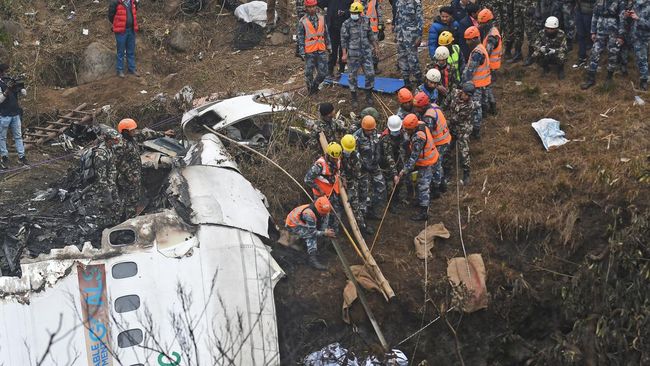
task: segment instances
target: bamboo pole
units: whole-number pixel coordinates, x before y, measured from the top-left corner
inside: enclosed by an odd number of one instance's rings
[[[381,287],[387,300],[392,298],[396,295],[381,271],[370,251],[361,233],[351,208],[345,188],[340,184],[340,194],[341,202],[349,222],[350,226],[367,265],[370,271]],[[328,142],[323,132],[321,132],[319,136],[319,141],[324,152],[326,152]]]

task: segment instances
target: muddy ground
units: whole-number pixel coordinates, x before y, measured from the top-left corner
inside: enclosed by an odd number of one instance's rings
[[[471,142],[473,184],[457,189],[455,182],[442,198],[433,202],[429,224],[441,222],[451,231],[451,239],[437,241],[433,259],[425,263],[414,256],[413,239],[425,225],[407,220],[411,213],[407,208],[388,214],[373,254],[398,296],[389,304],[377,293],[368,294],[371,306],[389,343],[404,351],[415,363],[425,360],[434,365],[460,365],[458,353],[466,365],[578,365],[643,364],[648,358],[648,315],[637,317],[634,326],[618,325],[621,342],[605,348],[608,339],[591,326],[593,319],[627,318],[649,311],[647,265],[648,235],[630,241],[641,255],[618,273],[619,282],[630,285],[627,295],[596,300],[584,295],[582,301],[569,296],[613,281],[609,269],[621,260],[613,246],[648,230],[638,217],[647,217],[650,200],[650,128],[648,107],[632,106],[635,94],[650,101],[650,95],[632,90],[635,72],[628,79],[617,75],[614,88],[607,90],[600,85],[585,93],[578,88],[584,72],[568,68],[566,81],[560,82],[553,75],[541,76],[538,67],[523,68],[520,64],[505,67],[498,76],[495,89],[500,109],[500,115],[487,117],[481,140]],[[150,102],[157,93],[175,94],[183,85],[192,85],[199,96],[218,93],[224,96],[266,88],[289,90],[302,86],[302,62],[293,56],[293,44],[274,46],[265,43],[249,51],[237,52],[230,47],[235,18],[213,5],[198,16],[167,15],[158,1],[141,7],[142,30],[138,42],[138,60],[143,79],[113,77],[80,86],[72,86],[70,66],[78,62],[75,55],[94,39],[113,47],[103,4],[76,4],[76,19],[66,20],[72,5],[64,1],[16,1],[11,12],[27,29],[20,46],[9,47],[17,69],[29,74],[32,87],[26,101],[26,127],[40,124],[58,111],[86,102],[98,107],[111,104],[111,112],[100,117],[103,122],[114,123],[127,114],[146,126],[165,121],[173,126],[178,110]],[[303,254],[274,245],[273,255],[288,274],[275,289],[283,364],[294,364],[308,353],[336,340],[359,354],[379,351],[378,342],[358,303],[352,309],[353,327],[341,320],[342,292],[346,278],[332,248],[323,242],[322,251],[330,269],[319,273],[306,266]],[[75,157],[57,147],[38,147],[27,154],[34,167],[0,175],[0,225],[20,214],[36,216],[51,209],[46,203],[26,202],[38,190],[61,185],[66,171],[78,163]],[[458,218],[459,213],[467,252],[482,254],[488,273],[489,309],[470,314],[452,312],[409,340],[400,343],[449,307],[450,292],[445,280],[447,259],[462,256]],[[283,175],[259,159],[234,150],[247,177],[268,196],[275,221],[282,223],[287,212],[305,200]],[[316,155],[279,143],[266,153],[300,181]],[[571,142],[548,153],[529,124],[545,116],[558,119]],[[347,90],[334,87],[308,98],[304,90],[296,90],[293,103],[314,116],[318,101],[336,102],[344,115],[350,113]],[[202,27],[191,52],[176,53],[166,46],[169,28],[195,21]],[[381,45],[383,76],[397,76],[392,35]],[[341,237],[348,260],[357,265],[361,261]],[[627,309],[626,316],[615,315],[602,301]],[[91,38],[65,29],[89,28]],[[392,111],[397,108],[392,96],[381,95]],[[23,14],[35,7],[40,11],[34,19]],[[427,6],[427,22],[432,19],[434,6]],[[586,276],[606,264],[602,273]]]

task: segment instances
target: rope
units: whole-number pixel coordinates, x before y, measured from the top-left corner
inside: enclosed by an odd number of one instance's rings
[[[434,319],[421,328],[404,339],[394,346],[397,347],[404,343],[413,337],[421,332],[428,327],[436,322],[441,318],[440,314],[439,316]],[[446,311],[446,313],[449,313],[450,311],[455,310],[456,306],[453,306]]]

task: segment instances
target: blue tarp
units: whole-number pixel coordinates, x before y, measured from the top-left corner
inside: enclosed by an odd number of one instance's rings
[[[373,90],[378,92],[392,94],[396,93],[398,90],[404,87],[404,81],[401,79],[380,77],[376,77],[374,85]],[[333,79],[326,79],[325,82],[331,84],[339,85],[347,88],[349,85],[349,78],[347,73],[342,73],[339,80]],[[359,75],[357,79],[358,86],[361,90],[365,85],[365,75]]]

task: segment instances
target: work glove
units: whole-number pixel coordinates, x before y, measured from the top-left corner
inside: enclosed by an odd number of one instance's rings
[[[385,38],[385,33],[384,31],[385,27],[383,23],[378,25],[378,39],[379,41],[383,41]]]
[[[548,50],[546,46],[541,46],[540,48],[540,52],[545,54],[545,52],[546,54]]]
[[[548,55],[553,55],[557,52],[556,51],[555,49],[551,49],[548,51]]]

